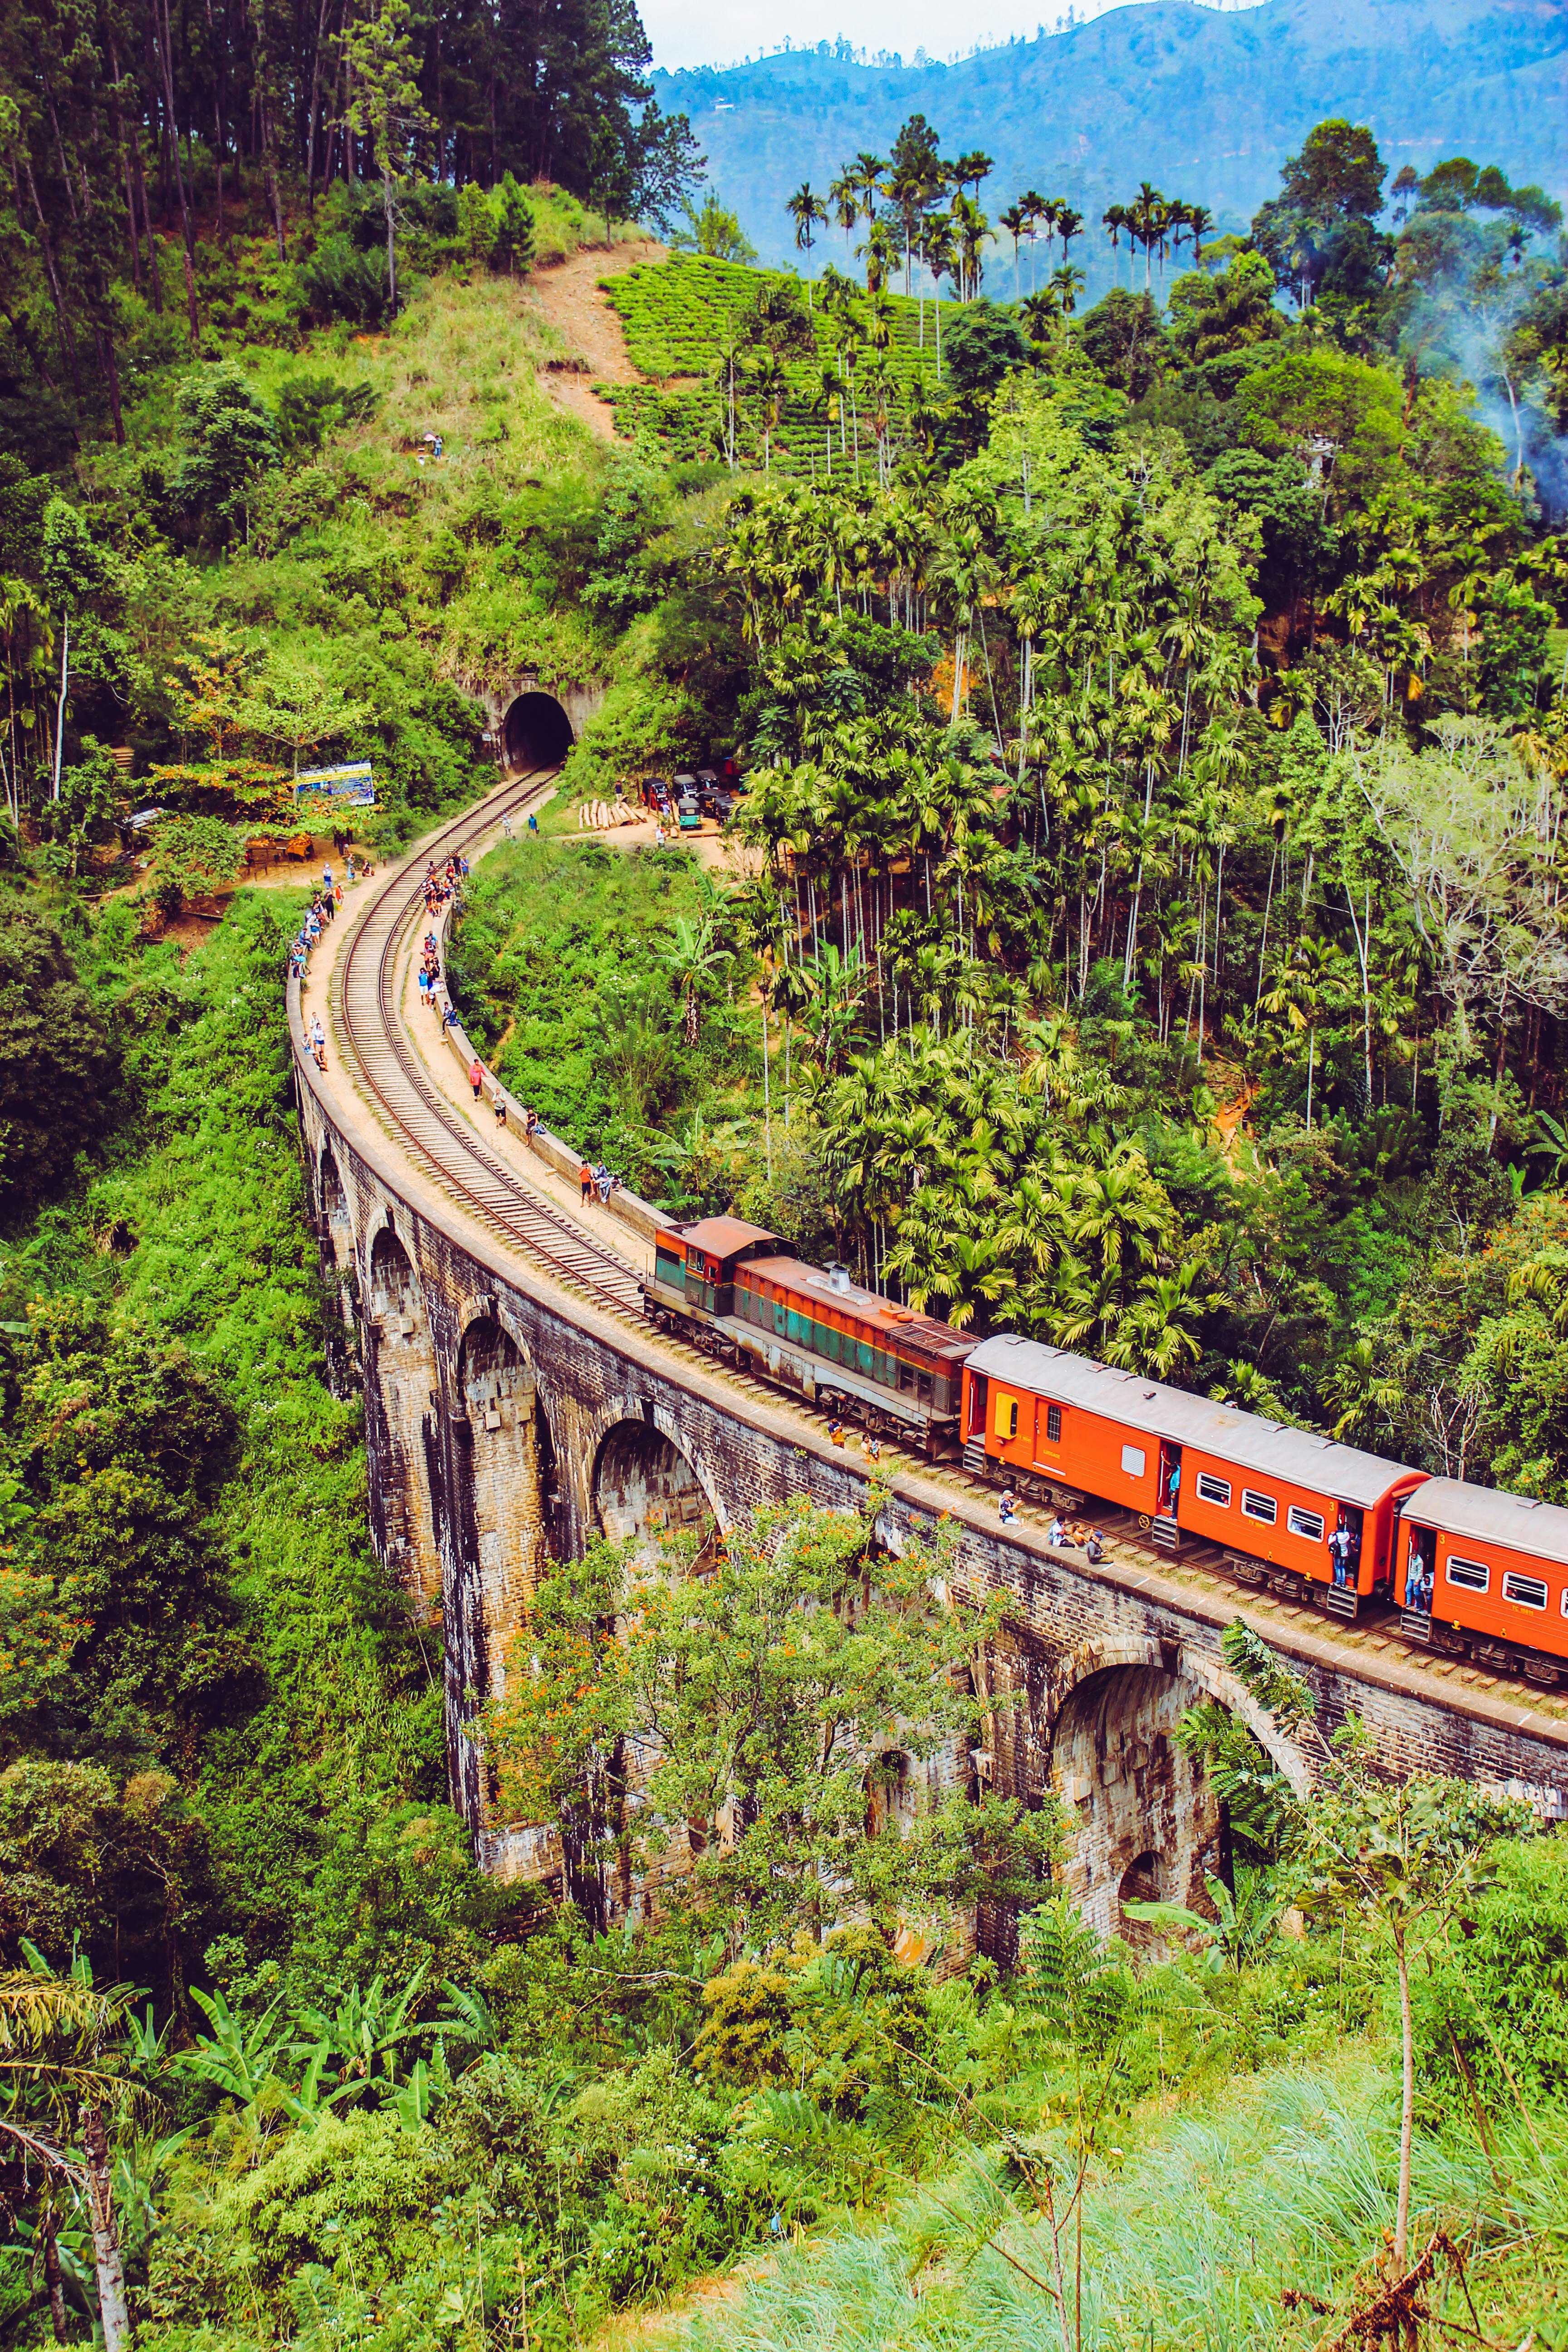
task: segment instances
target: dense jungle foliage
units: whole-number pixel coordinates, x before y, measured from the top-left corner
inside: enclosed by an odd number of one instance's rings
[[[478,696],[510,677],[611,681],[545,830],[477,875],[452,976],[503,1071],[559,1127],[683,1207],[735,1205],[974,1328],[1024,1328],[1529,1492],[1565,1498],[1562,558],[1548,470],[1563,262],[1469,165],[1428,175],[1396,222],[1330,169],[1337,131],[1284,184],[1308,225],[1394,240],[1388,274],[1345,293],[1254,241],[1079,317],[965,301],[931,305],[687,260],[629,280],[626,318],[671,288],[706,383],[650,386],[637,440],[600,447],[550,399],[542,377],[572,357],[528,298],[528,270],[687,185],[685,130],[637,111],[642,36],[631,15],[183,18],[159,8],[7,17],[0,83],[10,203],[0,220],[0,594],[13,1014],[0,1043],[0,2325],[9,2340],[564,2345],[611,2339],[616,2313],[755,2250],[766,2275],[691,2331],[751,2343],[1313,2345],[1407,2263],[1445,2325],[1563,2345],[1565,1847],[1510,1808],[1437,1782],[1386,1789],[1349,1738],[1303,1807],[1228,1717],[1188,1721],[1228,1811],[1235,1863],[1197,1913],[1130,1913],[1107,1946],[1053,1892],[1054,1804],[919,1802],[856,1726],[868,1691],[924,1762],[976,1735],[942,1559],[872,1571],[875,1524],[801,1510],[735,1535],[722,1576],[647,1590],[646,1563],[601,1545],[536,1596],[537,1679],[483,1725],[510,1802],[559,1828],[576,1862],[568,1902],[480,1878],[446,1787],[439,1637],[374,1559],[359,1412],[324,1384],[321,1284],[292,1139],[279,974],[297,895],[236,886],[245,848],[291,828],[295,769],[371,757],[388,848],[489,779]],[[581,800],[731,750],[747,768],[738,891],[685,857],[552,838]],[[694,1863],[650,1926],[603,1932],[616,1874],[681,1837]],[[658,1706],[668,1750],[634,1824],[618,1745]],[[978,1901],[1021,1913],[1015,1964],[960,1963]],[[1506,355],[1527,436],[1500,442],[1475,404]],[[736,1691],[767,1691],[770,1743],[732,1743]],[[1237,1653],[1277,1721],[1297,1704],[1279,1668]],[[91,2232],[113,2203],[125,2276]]]

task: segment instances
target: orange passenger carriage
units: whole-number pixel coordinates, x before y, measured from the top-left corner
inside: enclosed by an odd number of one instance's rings
[[[1360,1599],[1389,1588],[1397,1507],[1426,1475],[1307,1432],[1033,1341],[1005,1335],[984,1342],[970,1354],[965,1370],[964,1459],[969,1467],[1074,1507],[1089,1494],[1135,1515],[1166,1550],[1187,1534],[1223,1547],[1228,1567],[1244,1580],[1308,1594],[1337,1616],[1354,1617]]]
[[[1568,1668],[1568,1508],[1457,1480],[1428,1479],[1403,1507],[1396,1543],[1394,1596],[1401,1608],[1400,1630],[1408,1639],[1492,1666],[1518,1666],[1529,1678],[1553,1685]]]

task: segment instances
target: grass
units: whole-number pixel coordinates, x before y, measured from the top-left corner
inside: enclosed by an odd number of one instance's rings
[[[1142,2147],[1098,2168],[1086,2202],[1081,2352],[1267,2352],[1335,2333],[1333,2321],[1310,2308],[1292,2313],[1281,2299],[1289,2287],[1349,2314],[1347,2294],[1393,2221],[1398,2108],[1386,2064],[1363,2044],[1326,2063],[1231,2079],[1202,2112],[1155,2119]],[[698,2312],[666,2336],[700,2352],[1065,2352],[1056,2305],[1024,2273],[1048,2279],[1052,2260],[1047,2231],[1016,2220],[994,2166],[977,2158],[912,2194],[891,2220],[789,2247],[770,2276],[752,2279],[721,2314]],[[1482,2150],[1417,2139],[1415,2183],[1415,2246],[1438,2221],[1473,2246],[1471,2286],[1485,2329],[1515,2342],[1531,2327],[1554,2347],[1568,2327],[1561,2261],[1568,2243],[1568,2130],[1563,2117],[1535,2120],[1551,2157],[1538,2157],[1522,2133],[1506,2150],[1518,2184],[1500,2195]],[[1436,2291],[1461,2323],[1468,2315],[1452,2286]],[[1072,2246],[1063,2242],[1070,2294]]]

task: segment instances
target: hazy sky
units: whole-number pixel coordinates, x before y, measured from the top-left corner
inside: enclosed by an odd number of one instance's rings
[[[652,44],[656,65],[666,68],[727,63],[781,47],[786,31],[793,45],[802,47],[845,35],[858,49],[897,51],[908,63],[921,45],[932,58],[949,58],[955,48],[1023,34],[1032,37],[1042,22],[1048,29],[1067,18],[1065,0],[1058,18],[1056,0],[1030,7],[1026,0],[976,0],[973,9],[957,15],[945,0],[793,0],[785,8],[759,7],[743,0],[641,0],[641,15]],[[1081,21],[1125,0],[1074,0],[1074,16]],[[1257,0],[1204,0],[1226,7],[1255,5]]]

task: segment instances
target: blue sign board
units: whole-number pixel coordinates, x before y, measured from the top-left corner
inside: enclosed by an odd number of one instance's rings
[[[370,807],[375,804],[372,764],[365,761],[303,773],[295,779],[296,797],[309,793],[342,799],[354,807]]]

